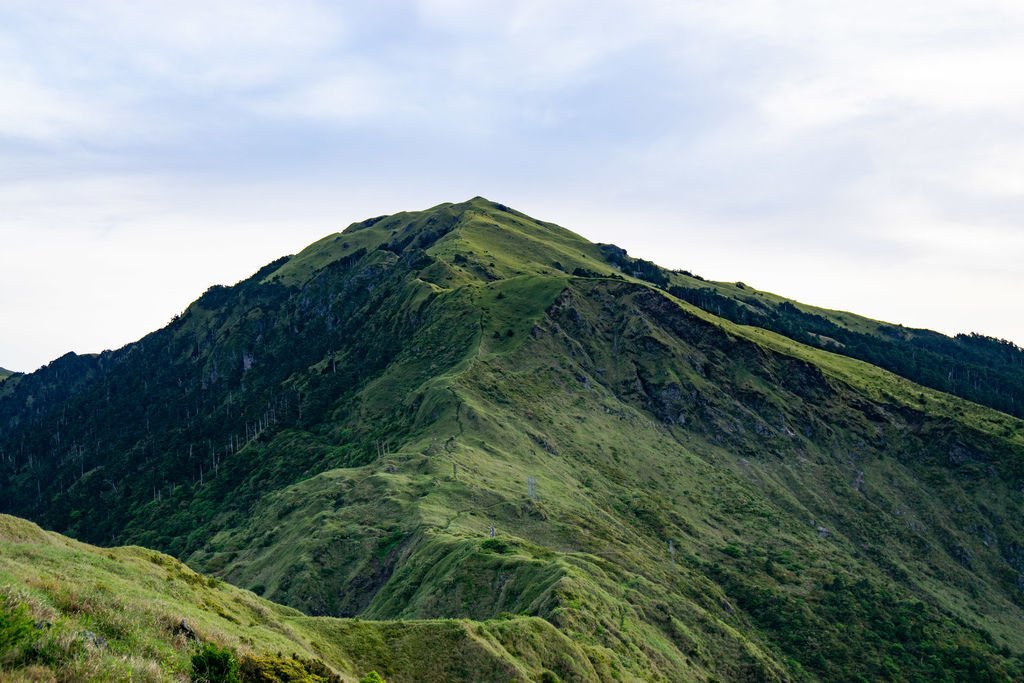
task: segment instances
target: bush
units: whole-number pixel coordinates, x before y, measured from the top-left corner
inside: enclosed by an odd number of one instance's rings
[[[296,655],[289,658],[265,655],[266,656],[247,656],[242,659],[239,670],[242,683],[341,683],[341,678],[330,670],[323,662],[313,659],[305,659]]]
[[[496,538],[488,538],[481,543],[481,549],[498,554],[506,554],[510,549],[509,545],[503,540]]]
[[[192,683],[240,683],[238,661],[233,652],[227,648],[222,649],[211,643],[207,643],[197,652],[191,658],[192,669],[191,678]]]
[[[11,607],[6,600],[0,597],[0,664],[9,656],[15,655],[36,638],[36,631],[33,620],[24,605],[18,604]]]
[[[359,683],[387,683],[376,671],[371,671],[360,679]]]

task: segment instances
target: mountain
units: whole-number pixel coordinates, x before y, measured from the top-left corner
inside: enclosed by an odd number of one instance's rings
[[[15,373],[0,367],[0,381],[6,380],[9,377]]]
[[[994,340],[953,339],[882,324],[665,269],[484,199],[365,220],[273,263],[233,287],[213,287],[166,327],[117,351],[91,356],[68,355],[0,387],[0,504],[4,510],[91,543],[143,545],[173,554],[191,567],[308,614],[393,622],[454,618],[505,630],[504,649],[548,680],[1015,680],[1024,675],[1024,421],[988,406],[1009,397],[999,382],[1012,377],[1021,350]],[[969,367],[992,371],[974,376],[972,401],[923,385],[933,360],[948,378]],[[541,622],[576,648],[539,655],[518,649],[556,636],[537,636]],[[905,368],[884,358],[916,353],[920,360]],[[870,364],[861,348],[888,350]],[[490,674],[467,672],[461,680],[489,680]]]

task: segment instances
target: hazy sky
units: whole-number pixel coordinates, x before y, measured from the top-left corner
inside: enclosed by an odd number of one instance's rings
[[[855,2],[719,0],[601,2],[426,0],[415,2],[88,2],[0,0],[0,366],[28,371],[67,351],[90,352],[120,346],[164,324],[212,283],[234,283],[266,263],[361,218],[482,195],[671,267],[685,268],[714,279],[737,280],[812,303],[947,332],[974,330],[1024,343],[1024,8],[1020,0],[859,0]]]

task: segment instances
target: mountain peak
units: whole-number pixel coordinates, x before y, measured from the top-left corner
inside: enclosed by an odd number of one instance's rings
[[[532,218],[505,205],[479,196],[457,203],[444,203],[422,210],[375,217],[352,224],[341,232],[329,235],[307,247],[264,279],[285,284],[299,284],[307,281],[323,268],[375,252],[388,252],[398,256],[414,252],[423,252],[452,269],[445,286],[461,281],[492,280],[531,274],[543,275],[581,271],[609,274],[613,271],[607,264],[599,246],[564,228]]]
[[[457,205],[466,207],[468,209],[474,209],[507,213],[526,216],[505,204],[494,201],[478,195]]]

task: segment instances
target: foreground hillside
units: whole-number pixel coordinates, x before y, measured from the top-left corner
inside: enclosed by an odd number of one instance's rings
[[[303,613],[378,620],[523,620],[569,639],[572,654],[531,666],[567,680],[1019,680],[1024,649],[1024,422],[762,326],[737,324],[687,301],[683,277],[478,197],[469,202],[364,221],[275,263],[235,287],[214,287],[167,327],[123,349],[98,356],[65,356],[39,371],[0,383],[0,505],[88,542],[147,545]],[[461,680],[487,680],[467,670]]]
[[[0,514],[0,679],[51,680],[189,680],[193,674],[192,656],[208,643],[233,652],[255,671],[274,672],[284,681],[327,682],[332,674],[345,681],[357,680],[370,670],[383,673],[387,681],[459,680],[506,681],[537,681],[553,665],[569,678],[581,679],[597,675],[577,647],[540,619],[519,618],[480,623],[463,620],[384,622],[309,617],[195,572],[171,557],[137,547],[95,548],[43,530],[23,520]]]

